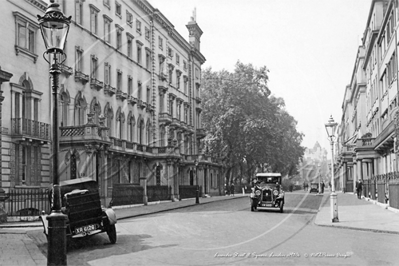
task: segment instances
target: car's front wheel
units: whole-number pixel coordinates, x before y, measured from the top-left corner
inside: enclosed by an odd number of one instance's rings
[[[284,202],[282,201],[281,200],[279,205],[280,209],[280,213],[283,213]]]
[[[115,244],[117,239],[117,236],[115,224],[113,225],[109,225],[107,230],[107,234],[111,243],[111,244]]]

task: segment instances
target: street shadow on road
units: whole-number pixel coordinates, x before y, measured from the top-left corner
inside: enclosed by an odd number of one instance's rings
[[[283,214],[304,215],[302,214],[316,214],[318,211],[314,209],[304,209],[298,208],[296,209],[292,208],[285,208]],[[257,212],[276,213],[279,213],[279,211],[277,210],[259,209],[258,208]]]
[[[146,241],[152,238],[152,236],[147,234],[135,235],[127,235],[123,234],[119,235],[116,244],[110,244],[107,234],[99,234],[94,236],[78,239],[74,239],[68,242],[67,249],[67,260],[69,265],[89,265],[87,262],[116,255],[121,255],[133,253],[152,249],[173,247],[178,245],[171,244],[165,245],[148,245]],[[43,255],[47,257],[48,246],[45,237],[41,237],[38,232],[29,234],[30,238],[33,239]]]

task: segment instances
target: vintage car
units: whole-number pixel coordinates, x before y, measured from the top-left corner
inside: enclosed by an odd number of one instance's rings
[[[281,213],[283,212],[284,204],[284,198],[285,194],[281,186],[281,174],[277,173],[258,173],[254,181],[254,185],[250,194],[250,201],[251,211],[254,211],[260,208],[278,208]]]
[[[313,193],[319,193],[319,184],[317,183],[311,183],[309,193],[315,192]]]
[[[97,182],[89,178],[88,177],[69,180],[60,182],[62,205],[61,211],[67,215],[67,230],[66,228],[67,239],[84,237],[104,232],[108,234],[109,239],[112,244],[116,243],[117,235],[115,225],[117,221],[115,212],[110,208],[106,208],[101,205],[98,186]],[[45,218],[49,215],[43,213],[40,217],[44,228],[44,233],[48,238],[48,220]],[[48,198],[51,202],[51,197]]]

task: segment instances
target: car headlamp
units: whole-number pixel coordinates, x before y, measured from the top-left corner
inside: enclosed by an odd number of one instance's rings
[[[260,196],[261,192],[260,190],[256,190],[255,193],[256,196]]]
[[[276,197],[279,193],[277,190],[274,190],[273,193]]]

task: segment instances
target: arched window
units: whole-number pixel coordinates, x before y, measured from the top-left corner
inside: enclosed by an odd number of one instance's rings
[[[138,125],[138,144],[141,144],[142,145],[144,141],[144,133],[145,127],[144,120],[140,117],[139,116]]]
[[[77,162],[79,158],[79,156],[76,151],[72,153],[71,157],[70,174],[70,179],[76,179],[78,177],[77,172]]]
[[[90,111],[93,115],[93,123],[95,124],[99,124],[99,117],[101,114],[101,106],[96,97],[94,97],[91,103],[90,107]]]
[[[116,114],[117,127],[117,131],[116,133],[118,138],[121,139],[123,138],[123,125],[125,120],[124,118],[124,114],[125,113],[121,112],[121,108],[119,107]]]
[[[191,169],[189,174],[190,176],[190,186],[193,186],[194,184],[194,171],[192,170]]]
[[[157,186],[161,185],[161,171],[162,167],[161,166],[157,166],[156,169],[156,185],[159,185]]]
[[[106,125],[108,128],[109,132],[109,136],[113,136],[113,113],[112,106],[111,108],[108,102],[105,107],[104,113],[106,118]]]
[[[65,157],[65,161],[68,166],[69,163],[69,171],[70,169],[69,178],[71,179],[75,179],[79,177],[78,168],[78,164],[80,160],[80,156],[77,150],[74,149],[67,152]]]
[[[149,147],[151,144],[151,125],[150,120],[147,121],[146,130],[146,135],[147,143],[146,143]]]
[[[74,124],[75,126],[84,125],[85,121],[86,114],[86,110],[87,104],[85,99],[84,96],[82,96],[81,92],[79,92],[75,99],[75,107]]]
[[[128,139],[130,142],[134,142],[135,134],[135,127],[136,123],[135,118],[133,115],[132,117],[130,113],[129,115],[128,120]]]
[[[166,133],[165,126],[161,126],[160,131],[160,145],[161,147],[165,147],[166,146],[165,143],[165,137]]]
[[[70,100],[70,99],[69,95],[67,91],[62,90],[60,93],[59,102],[60,100],[60,125],[63,126],[68,126],[68,108]]]
[[[184,152],[185,154],[189,154],[189,140],[188,136],[185,136],[184,139]]]

